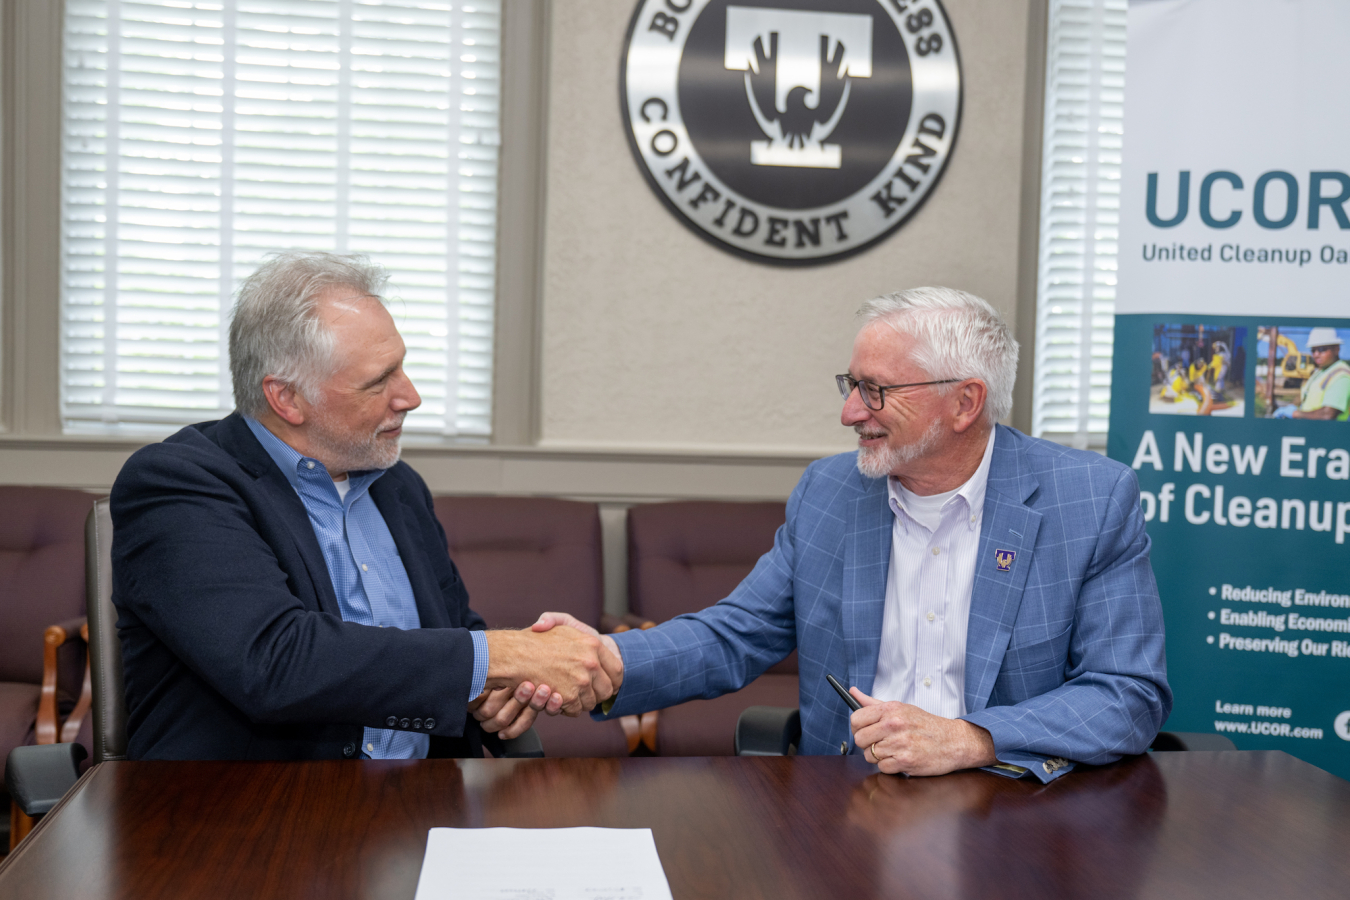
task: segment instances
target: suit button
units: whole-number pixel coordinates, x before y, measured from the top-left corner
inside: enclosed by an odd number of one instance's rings
[[[409,718],[405,717],[399,721],[399,727],[404,728],[404,729],[409,728],[411,723]]]
[[[847,742],[841,740],[839,755],[847,755]]]
[[[388,728],[392,728],[396,726],[397,722],[397,717],[393,716],[389,716],[385,721],[385,723]]]
[[[356,753],[357,749],[355,743],[349,742],[343,746],[342,752],[344,757],[349,758],[353,757]]]
[[[425,719],[423,724],[427,730],[432,730],[435,726],[435,720],[432,718]]]
[[[419,730],[422,728],[423,720],[420,718],[415,718],[412,723],[412,727]]]

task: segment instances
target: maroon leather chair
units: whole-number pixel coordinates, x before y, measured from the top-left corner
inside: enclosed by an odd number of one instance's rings
[[[446,532],[448,549],[468,589],[472,608],[485,618],[490,628],[523,628],[533,624],[544,610],[565,611],[598,628],[603,614],[603,592],[600,521],[597,504],[546,498],[439,496],[434,501],[437,516]],[[534,726],[549,757],[600,756],[626,756],[636,744],[636,722],[629,723],[633,745],[620,722],[596,723],[588,717],[540,716]]]
[[[628,512],[629,614],[659,622],[684,613],[700,610],[727,596],[752,569],[759,558],[771,548],[776,530],[785,520],[784,502],[719,502],[697,501],[639,505]],[[694,700],[660,711],[654,724],[650,713],[643,717],[643,732],[656,735],[654,750],[664,756],[734,755],[734,731],[741,712],[750,706],[798,707],[799,699],[796,651],[741,690],[712,700]]]
[[[85,670],[84,644],[79,633],[85,611],[84,557],[84,521],[94,503],[94,496],[81,491],[52,488],[0,486],[0,763],[17,746],[77,739],[89,749],[91,725],[88,717],[72,721],[69,733],[59,734],[60,715],[70,713],[81,693]],[[36,727],[41,699],[45,714],[41,735]],[[44,656],[50,664],[44,677]]]

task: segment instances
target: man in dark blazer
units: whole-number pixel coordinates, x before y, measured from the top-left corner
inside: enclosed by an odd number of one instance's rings
[[[242,286],[229,337],[237,412],[222,420],[194,425],[131,456],[112,490],[114,595],[125,671],[129,754],[132,758],[227,759],[397,758],[476,755],[525,730],[540,709],[579,714],[618,689],[621,667],[596,638],[565,627],[546,634],[484,630],[451,559],[425,483],[398,455],[403,417],[421,401],[403,369],[404,344],[379,297],[385,275],[361,258],[312,253],[279,255]]]

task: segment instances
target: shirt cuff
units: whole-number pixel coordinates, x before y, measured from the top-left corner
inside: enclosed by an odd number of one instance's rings
[[[998,754],[998,763],[990,766],[980,767],[985,771],[1011,778],[1035,778],[1044,784],[1063,776],[1076,767],[1075,763],[1063,757],[1051,757],[1024,751],[1013,751]]]
[[[488,650],[488,644],[485,631],[475,630],[470,632],[474,648],[474,663],[468,700],[473,702],[483,691],[487,676],[489,659]]]

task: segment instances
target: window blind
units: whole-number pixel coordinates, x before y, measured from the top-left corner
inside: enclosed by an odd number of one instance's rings
[[[1033,434],[1083,448],[1105,446],[1109,410],[1120,203],[1121,156],[1127,0],[1050,0],[1045,99],[1033,414]]]
[[[62,414],[67,431],[161,428],[218,417],[233,409],[227,352],[228,315],[238,283],[274,250],[307,249],[364,253],[390,270],[390,307],[408,346],[406,366],[424,401],[405,423],[409,431],[478,436],[490,434],[500,61],[499,0],[452,3],[411,0],[137,0],[67,0],[64,29],[62,188]]]

